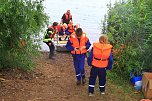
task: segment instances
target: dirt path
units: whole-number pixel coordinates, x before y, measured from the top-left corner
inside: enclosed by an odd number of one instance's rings
[[[90,68],[86,65],[87,83],[84,85],[76,86],[75,81],[76,81],[75,76],[71,54],[63,53],[57,53],[56,58],[56,60],[51,60],[47,59],[48,55],[48,53],[43,53],[42,58],[35,60],[37,61],[37,65],[36,69],[32,72],[27,73],[23,71],[22,72],[17,70],[9,70],[1,71],[0,73],[0,77],[4,79],[5,80],[1,80],[0,85],[0,101],[131,101],[126,99],[132,99],[132,101],[139,101],[137,100],[130,95],[124,96],[123,98],[121,88],[116,91],[119,95],[118,96],[117,98],[115,92],[112,91],[112,85],[108,87],[107,88],[106,94],[101,96],[98,92],[98,87],[95,92],[95,96],[90,98],[87,93],[88,89],[88,80]]]

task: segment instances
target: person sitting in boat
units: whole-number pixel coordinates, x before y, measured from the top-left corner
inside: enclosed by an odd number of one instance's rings
[[[69,33],[67,34],[71,35],[74,31],[75,33],[75,26],[73,25],[73,21],[70,21],[68,25],[68,31]]]
[[[66,35],[67,35],[65,39],[66,41],[67,37],[68,39],[70,35],[74,32],[75,32],[76,29],[79,28],[78,24],[74,25],[73,22],[74,21],[70,21],[67,28]]]
[[[59,32],[59,36],[63,36],[67,34],[65,33],[68,33],[67,24],[66,23],[62,24],[64,25],[60,24],[59,29],[60,29]],[[61,37],[59,37],[59,41],[62,41]]]
[[[43,42],[47,44],[49,48],[50,52],[49,55],[49,59],[54,59],[52,60],[56,59],[54,57],[55,47],[53,42],[52,41],[52,40],[54,37],[57,32],[58,34],[58,29],[59,31],[58,27],[58,23],[56,22],[54,22],[53,25],[49,26],[46,31],[43,38]]]
[[[61,22],[59,23],[63,24],[66,23],[68,25],[71,19],[72,22],[72,16],[69,9],[68,11],[67,9],[67,12],[63,14],[62,19],[61,17]]]

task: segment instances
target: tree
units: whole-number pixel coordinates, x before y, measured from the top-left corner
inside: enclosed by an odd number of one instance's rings
[[[32,69],[34,62],[32,61],[32,57],[36,56],[40,47],[40,42],[39,35],[42,31],[44,27],[48,21],[48,17],[44,12],[44,8],[42,4],[43,0],[1,0],[0,3],[0,68],[9,68],[9,67],[13,68],[18,67],[16,68],[28,69]]]

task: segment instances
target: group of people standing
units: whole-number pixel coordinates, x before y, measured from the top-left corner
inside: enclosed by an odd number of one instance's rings
[[[88,65],[92,67],[90,73],[89,82],[88,93],[89,91],[89,96],[93,96],[94,94],[94,89],[97,76],[98,76],[99,80],[99,86],[100,94],[105,94],[106,76],[106,70],[110,70],[112,69],[113,59],[111,51],[112,47],[113,46],[108,43],[108,38],[106,34],[101,35],[99,38],[99,42],[97,42],[93,43],[93,46],[90,52],[88,58],[86,55],[87,52],[91,45],[90,41],[85,32],[83,32],[82,28],[76,28],[73,32],[69,34],[70,36],[67,42],[66,47],[71,52],[73,59],[76,77],[76,85],[80,85],[83,84],[83,86],[86,82],[85,69],[85,58],[87,57],[87,59]],[[46,34],[43,41],[49,46],[50,50],[49,58],[53,59],[54,55],[53,50],[54,52],[54,45],[52,41],[51,40],[56,33],[60,31],[60,29],[57,22],[54,22],[52,26],[48,27],[48,29],[46,32]],[[61,19],[61,23],[64,24],[64,23],[69,24],[71,21],[72,23],[72,16],[69,9],[68,11],[63,15]],[[51,33],[49,34],[47,36],[47,33]]]

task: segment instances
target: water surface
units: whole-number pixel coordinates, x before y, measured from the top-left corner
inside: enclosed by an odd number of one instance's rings
[[[68,9],[71,10],[72,16],[73,16],[73,20],[74,24],[80,24],[80,26],[83,30],[83,31],[87,33],[87,37],[88,36],[91,43],[97,41],[101,33],[101,24],[102,26],[101,20],[105,19],[104,18],[104,16],[107,12],[107,3],[108,5],[110,0],[45,0],[44,5],[46,8],[45,7],[45,12],[49,15],[50,19],[49,18],[50,22],[54,22],[55,21],[60,22],[62,16]],[[49,50],[46,44],[42,42],[41,46],[43,51],[47,51]],[[111,0],[111,1],[113,4],[115,0]],[[42,36],[43,38],[43,35]]]

